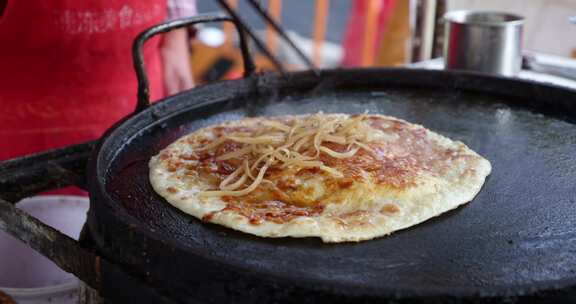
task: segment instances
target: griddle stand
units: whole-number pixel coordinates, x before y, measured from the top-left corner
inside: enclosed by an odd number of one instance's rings
[[[85,283],[81,289],[81,302],[93,304],[100,302],[99,294],[111,303],[175,303],[162,295],[141,279],[131,275],[123,268],[110,262],[91,246],[90,234],[83,230],[80,242],[74,240],[41,222],[35,218],[16,208],[15,204],[21,199],[33,196],[44,191],[57,189],[73,185],[86,190],[86,167],[95,141],[53,150],[0,163],[0,227],[46,257],[53,261],[62,269],[75,275]]]

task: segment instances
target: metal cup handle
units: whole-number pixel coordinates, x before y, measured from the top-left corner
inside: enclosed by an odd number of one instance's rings
[[[140,112],[150,106],[150,102],[149,81],[145,69],[145,65],[142,51],[144,43],[152,37],[158,34],[167,32],[176,29],[190,26],[198,23],[219,22],[226,21],[234,23],[235,27],[238,32],[240,40],[240,46],[243,60],[244,70],[244,76],[247,77],[253,74],[255,70],[255,66],[248,47],[244,30],[235,20],[224,14],[205,14],[193,17],[175,20],[156,25],[149,28],[138,35],[134,41],[132,49],[133,63],[138,81],[138,96],[136,112]]]

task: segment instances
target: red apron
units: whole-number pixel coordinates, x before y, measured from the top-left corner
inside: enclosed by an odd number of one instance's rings
[[[132,67],[131,44],[136,35],[147,27],[162,22],[166,14],[166,0],[80,0],[53,0],[31,1],[9,0],[0,23],[0,160],[11,158],[65,145],[74,144],[99,137],[107,128],[134,109],[136,101],[136,78]],[[158,49],[159,39],[153,39],[147,43],[144,51],[148,72],[150,76],[152,101],[163,95],[161,64]]]

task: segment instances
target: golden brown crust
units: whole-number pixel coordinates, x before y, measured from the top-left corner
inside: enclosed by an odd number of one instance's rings
[[[344,176],[336,178],[327,176],[317,168],[300,168],[296,170],[282,168],[278,165],[269,168],[265,175],[268,184],[263,184],[250,194],[238,197],[226,197],[227,207],[221,211],[233,210],[249,218],[252,224],[260,223],[257,218],[266,217],[264,209],[274,207],[270,214],[277,214],[277,208],[289,209],[293,207],[320,206],[327,201],[334,202],[341,190],[351,188],[355,182],[361,182],[369,176],[375,183],[400,190],[404,190],[414,185],[416,177],[423,171],[432,172],[440,167],[448,167],[450,162],[459,157],[457,151],[444,148],[427,137],[427,131],[421,127],[415,128],[409,124],[379,116],[370,118],[371,126],[376,130],[394,133],[399,136],[396,141],[372,143],[370,147],[378,154],[374,155],[365,150],[358,151],[354,156],[347,158],[335,158],[327,154],[321,154],[320,158],[325,164],[342,172]],[[217,160],[219,156],[242,149],[244,145],[230,140],[223,143],[215,149],[203,151],[195,155],[185,154],[169,159],[166,154],[161,154],[160,158],[167,161],[167,167],[170,172],[183,168],[188,172],[199,172],[216,187],[223,179],[237,169],[248,156],[237,159]],[[314,188],[297,185],[294,175],[304,180],[324,174],[323,185],[327,194],[319,197],[314,196]],[[239,132],[252,134],[258,131],[258,124],[248,126],[236,127],[217,126],[210,130],[217,136]],[[346,145],[328,142],[323,145],[337,152],[346,152]],[[293,216],[269,216],[277,223],[293,220]],[[316,216],[318,212],[307,209],[304,216]],[[198,160],[196,165],[184,165],[184,160]],[[289,126],[294,125],[294,120],[278,119]],[[172,187],[166,190],[175,194],[177,190]],[[198,142],[204,144],[209,142],[201,138]],[[292,208],[285,213],[292,214]],[[198,144],[191,140],[190,144]]]
[[[200,198],[197,191],[217,190],[222,181],[255,155],[245,154],[236,158],[221,160],[222,155],[243,149],[244,145],[227,139],[211,149],[197,149],[211,144],[223,135],[241,132],[247,136],[257,133],[265,121],[275,120],[291,127],[300,117],[255,118],[232,122],[203,129],[181,139],[164,150],[150,162],[152,184],[156,190],[179,208],[200,218],[204,221],[220,223],[233,228],[263,236],[296,236],[317,235],[328,241],[367,239],[415,224],[468,201],[476,194],[490,170],[488,162],[461,143],[451,141],[419,126],[386,116],[371,115],[368,120],[374,132],[381,131],[384,140],[369,143],[369,149],[360,149],[352,157],[336,158],[326,153],[320,153],[318,160],[342,173],[341,177],[335,176],[317,168],[283,167],[279,164],[273,165],[264,173],[264,181],[248,194],[207,199]],[[339,153],[345,153],[350,146],[333,142],[325,142],[321,145]],[[311,156],[313,151],[302,151]]]

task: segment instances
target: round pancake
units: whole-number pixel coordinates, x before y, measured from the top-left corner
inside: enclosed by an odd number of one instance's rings
[[[448,139],[421,126],[388,116],[371,115],[321,114],[314,115],[246,118],[200,129],[179,139],[150,159],[150,181],[155,191],[177,208],[199,219],[263,237],[319,237],[326,242],[338,242],[367,240],[418,224],[472,200],[479,191],[492,168],[489,162],[462,143]],[[277,160],[264,169],[261,183],[254,182],[263,166],[258,166],[240,180],[235,172],[242,172],[243,163],[253,163],[259,155],[255,152],[240,153],[254,146],[275,148],[283,144],[282,140],[269,144],[250,144],[238,141],[241,134],[245,141],[256,142],[265,137],[270,140],[292,136],[285,128],[295,129],[300,123],[315,119],[319,121],[348,121],[355,118],[361,119],[360,138],[370,138],[363,144],[338,143],[336,139],[323,141],[315,150],[311,142],[302,145],[303,154],[322,164],[322,169],[316,166],[287,165]],[[244,191],[222,191],[222,185],[234,178]],[[258,184],[253,190],[247,189],[251,183]],[[239,157],[225,158],[236,153]]]

